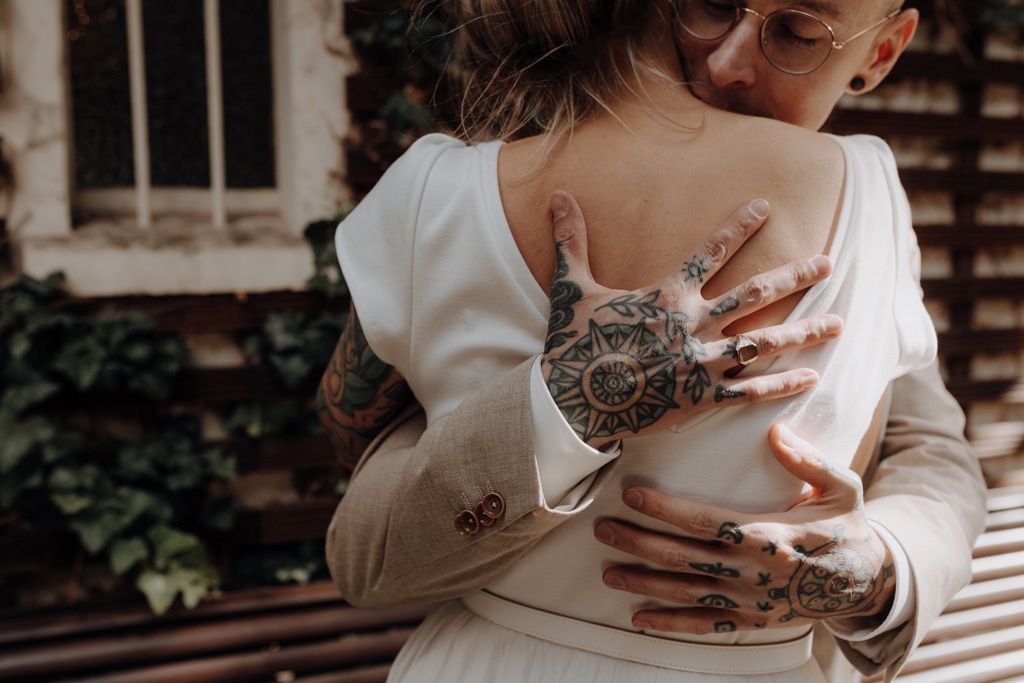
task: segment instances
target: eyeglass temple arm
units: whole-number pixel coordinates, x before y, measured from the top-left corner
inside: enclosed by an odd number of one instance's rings
[[[848,38],[841,43],[833,42],[833,48],[841,50],[848,43],[862,36],[895,17],[902,12],[902,8],[897,8],[877,22]]]

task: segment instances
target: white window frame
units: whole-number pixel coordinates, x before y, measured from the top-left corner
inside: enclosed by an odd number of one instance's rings
[[[209,215],[211,226],[217,229],[226,227],[229,215],[280,213],[281,206],[278,188],[230,189],[226,187],[221,42],[219,12],[220,0],[204,0],[204,33],[206,65],[210,187],[180,188],[153,187],[150,178],[151,159],[149,142],[142,14],[146,3],[155,0],[126,0],[126,15],[135,187],[89,188],[75,191],[73,206],[87,215],[135,216],[137,227],[144,229],[152,227],[154,214],[176,214]],[[280,50],[273,6],[269,17],[271,37],[271,83],[279,70],[274,68],[274,61]],[[278,122],[274,119],[275,141],[279,141]],[[276,100],[278,88],[272,88]],[[281,108],[274,102],[275,113]],[[275,152],[281,148],[275,144]]]

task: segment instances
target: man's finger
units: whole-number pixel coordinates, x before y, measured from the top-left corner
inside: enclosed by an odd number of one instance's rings
[[[749,630],[762,626],[749,624],[747,620],[734,611],[708,608],[682,609],[652,609],[637,611],[632,618],[632,624],[634,628],[667,632],[706,635],[713,633],[726,633],[741,630]]]
[[[795,321],[742,333],[744,337],[755,344],[759,360],[787,354],[800,349],[813,346],[838,338],[843,330],[843,319],[833,313],[822,316]],[[719,342],[719,347],[724,349],[721,353],[713,352],[723,358],[729,357],[736,359],[735,339]]]
[[[623,491],[622,499],[625,504],[641,513],[675,526],[682,532],[702,541],[714,541],[739,545],[743,540],[743,536],[739,513],[672,495],[656,489],[642,486],[630,486]],[[651,536],[658,536],[650,532],[645,532]],[[724,574],[728,578],[735,578]]]
[[[765,224],[769,211],[768,201],[761,199],[757,199],[736,210],[723,225],[708,236],[695,255],[683,264],[676,278],[691,286],[702,287],[757,230]]]
[[[717,317],[723,328],[735,320],[750,314],[794,293],[804,290],[827,278],[832,273],[832,262],[825,256],[816,256],[812,258],[793,262],[771,271],[754,276],[722,296],[709,302],[711,315]]]
[[[699,569],[703,561],[699,554],[700,541],[691,541],[646,530],[609,520],[604,520],[595,527],[595,538],[621,551],[656,564],[671,571],[686,573],[696,572],[706,574]]]
[[[605,571],[602,578],[605,585],[611,588],[639,595],[666,600],[687,607],[716,607],[734,609],[738,606],[733,598],[723,594],[720,582],[712,578],[668,572],[662,572],[626,566],[614,566]]]
[[[553,234],[555,240],[558,257],[557,269],[555,281],[567,277],[569,271],[575,281],[593,282],[589,261],[586,227],[582,212],[576,201],[569,193],[559,190],[552,194],[550,204]]]
[[[848,468],[835,466],[824,457],[816,447],[798,436],[783,424],[774,424],[769,433],[769,443],[775,457],[791,474],[814,487],[817,491],[857,496],[861,496],[862,486],[860,478]]]

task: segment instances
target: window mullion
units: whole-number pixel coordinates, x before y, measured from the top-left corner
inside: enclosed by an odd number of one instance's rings
[[[137,219],[138,225],[143,228],[149,228],[152,222],[150,160],[144,44],[141,0],[127,0],[126,9],[128,36],[130,89]]]
[[[212,202],[211,220],[214,227],[223,228],[226,224],[226,194],[223,95],[221,57],[221,43],[219,9],[219,0],[204,0],[205,18],[204,25],[205,29],[209,143],[211,195]]]

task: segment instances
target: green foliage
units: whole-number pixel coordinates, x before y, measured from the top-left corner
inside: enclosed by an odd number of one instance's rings
[[[393,3],[390,7],[379,12],[374,21],[349,35],[352,43],[365,64],[380,64],[399,73],[406,83],[392,93],[377,114],[374,128],[383,128],[390,134],[384,137],[395,140],[400,147],[405,147],[418,137],[436,128],[437,118],[431,99],[438,90],[453,55],[445,30],[436,12],[425,12],[416,17],[401,3]],[[380,140],[379,133],[372,138]]]
[[[348,295],[348,288],[343,278],[339,267],[334,238],[336,229],[340,221],[347,215],[348,211],[333,219],[317,221],[310,224],[304,229],[304,235],[313,250],[315,273],[306,283],[311,291],[320,292],[329,300],[338,300]]]
[[[0,292],[0,482],[0,512],[14,512],[21,523],[41,531],[70,531],[89,555],[105,554],[115,575],[139,574],[136,583],[157,613],[164,612],[178,595],[190,606],[217,585],[217,577],[197,536],[184,529],[212,528],[223,532],[233,525],[233,501],[229,498],[209,498],[211,483],[235,478],[235,462],[217,449],[198,450],[199,428],[197,419],[185,416],[163,421],[160,428],[130,442],[118,440],[88,408],[106,397],[152,404],[167,399],[176,377],[188,362],[187,348],[180,337],[155,332],[152,320],[139,312],[93,316],[61,304],[63,277],[55,275],[41,281],[26,277]]]
[[[294,311],[276,311],[270,313],[259,332],[247,336],[244,345],[246,353],[252,357],[259,358],[273,367],[284,385],[293,390],[311,386],[322,374],[340,337],[347,314],[325,312],[314,318]]]
[[[284,403],[270,403],[266,404],[244,403],[231,406],[221,416],[221,425],[234,436],[257,439],[262,437],[303,436],[318,434],[322,432],[315,415],[308,410],[303,410],[294,404]]]
[[[305,584],[311,581],[329,578],[323,541],[309,540],[271,548],[260,548],[241,555],[236,560],[232,573],[242,585],[259,585],[296,583]]]

